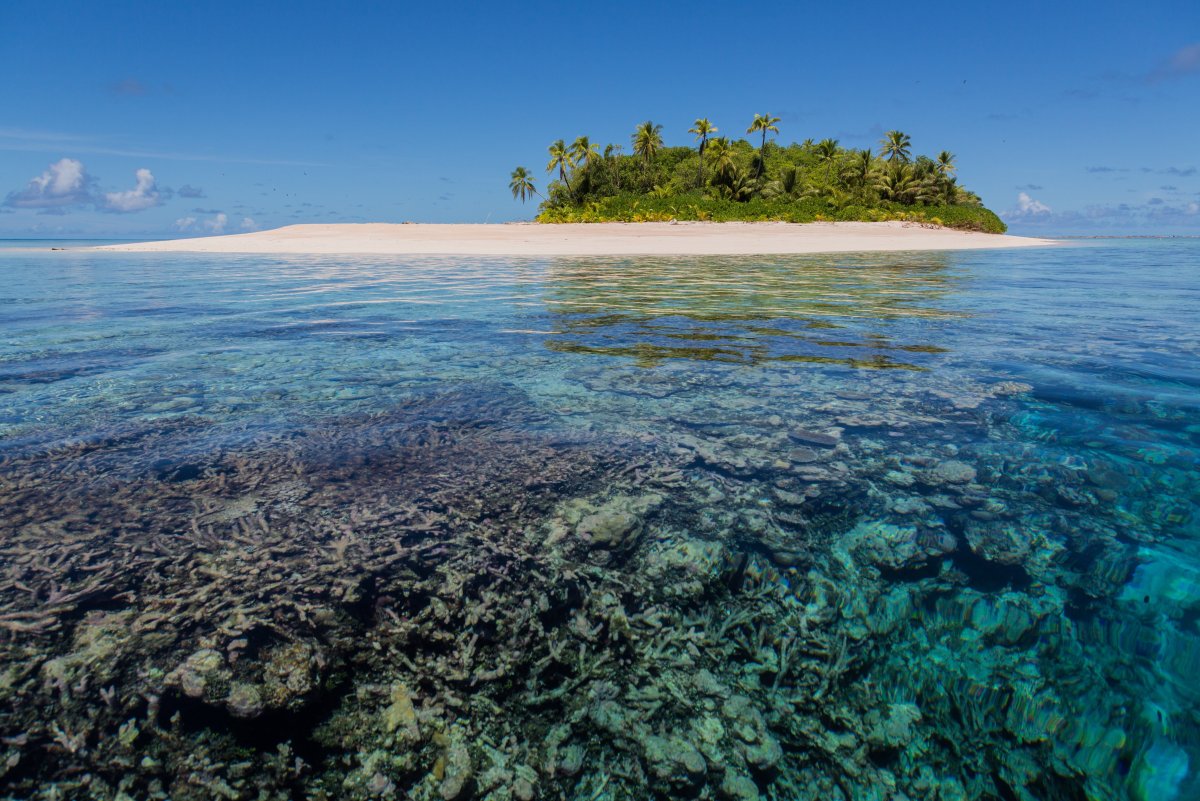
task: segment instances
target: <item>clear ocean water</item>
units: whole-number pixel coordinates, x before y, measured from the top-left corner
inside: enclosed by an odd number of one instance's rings
[[[0,798],[831,799],[1197,799],[1200,783],[1200,240],[1116,240],[1039,250],[715,259],[433,259],[217,256],[0,250]]]

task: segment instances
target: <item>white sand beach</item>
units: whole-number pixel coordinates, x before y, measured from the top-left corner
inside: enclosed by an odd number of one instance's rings
[[[1051,246],[1057,243],[1051,240],[953,230],[902,222],[844,222],[799,224],[770,222],[730,223],[679,222],[666,223],[534,224],[308,224],[243,234],[106,246],[97,250],[149,252],[446,255],[549,256],[716,255],[760,255],[876,251],[928,251]]]

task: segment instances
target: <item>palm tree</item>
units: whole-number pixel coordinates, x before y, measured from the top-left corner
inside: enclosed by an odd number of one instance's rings
[[[534,195],[540,196],[536,189],[533,178],[529,171],[524,166],[519,166],[512,172],[509,187],[514,198],[526,202],[528,198]]]
[[[875,186],[882,199],[901,203],[909,203],[913,194],[915,182],[911,167],[907,163],[896,161],[890,161],[886,169],[879,176]]]
[[[887,169],[880,176],[875,186],[883,199],[909,205],[926,202],[936,198],[936,188],[931,179],[932,175],[931,160],[926,159],[928,164],[913,164],[896,161],[889,162]]]
[[[724,137],[715,137],[708,145],[715,167],[714,182],[727,183],[735,168],[735,164],[733,160],[733,151],[728,139]]]
[[[574,195],[566,169],[575,167],[575,163],[564,141],[560,139],[550,145],[548,151],[551,158],[545,170],[549,173],[558,170],[560,180],[564,182],[570,194]]]
[[[787,165],[781,171],[779,181],[779,187],[784,194],[792,195],[796,188],[799,176],[799,169],[794,165]]]
[[[910,162],[911,140],[907,134],[897,130],[891,130],[886,133],[884,138],[880,140],[881,150],[880,156],[886,159],[890,162],[897,159],[902,163]]]
[[[944,178],[948,178],[956,171],[955,158],[954,154],[943,149],[938,155],[936,159],[936,167],[938,174]]]
[[[642,158],[645,174],[649,176],[652,162],[658,151],[662,146],[663,142],[661,134],[662,126],[655,124],[648,120],[637,127],[632,137],[634,153]]]
[[[765,168],[765,151],[766,137],[768,132],[778,133],[779,131],[775,124],[781,120],[776,117],[772,117],[768,113],[762,115],[756,114],[751,125],[747,130],[747,134],[761,132],[762,136],[762,143],[760,148],[759,167],[756,177],[761,176]]]
[[[752,198],[757,187],[755,180],[741,171],[735,164],[731,164],[724,180],[718,187],[719,196],[739,202],[746,202]]]
[[[619,193],[620,190],[620,168],[619,161],[623,148],[621,145],[608,144],[605,149],[604,154],[605,161],[610,164],[614,186]]]
[[[945,179],[939,170],[937,162],[926,156],[919,156],[912,165],[913,175],[915,180],[914,197],[916,202],[926,202],[936,199],[941,192]]]
[[[580,136],[574,141],[569,150],[572,161],[577,164],[583,162],[590,168],[594,159],[600,158],[599,145],[590,142],[589,136]]]
[[[832,183],[832,169],[838,153],[838,140],[829,138],[825,138],[815,145],[815,152],[819,161],[825,163],[827,182]]]
[[[939,201],[947,205],[956,205],[959,201],[960,193],[962,190],[958,187],[956,178],[952,176],[948,177],[943,176],[939,180],[936,193],[938,197]]]
[[[921,155],[912,163],[914,176],[922,180],[931,180],[938,177],[939,173],[935,161],[927,156]]]
[[[853,150],[843,173],[844,179],[849,186],[861,193],[868,187],[873,184],[877,173],[877,165],[874,155],[870,149]]]
[[[694,134],[699,141],[698,150],[699,160],[697,186],[703,186],[703,168],[704,154],[707,144],[709,136],[718,132],[718,128],[712,124],[707,118],[697,118],[693,126],[688,132]]]
[[[573,165],[583,165],[583,169],[576,170],[576,193],[579,198],[585,197],[592,191],[593,177],[592,167],[594,162],[600,158],[599,146],[591,142],[588,136],[579,136],[568,149]]]

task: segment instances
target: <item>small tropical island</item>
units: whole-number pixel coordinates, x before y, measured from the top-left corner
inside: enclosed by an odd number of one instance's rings
[[[708,118],[698,118],[687,132],[695,138],[695,146],[665,146],[662,126],[646,120],[631,135],[631,153],[615,143],[602,146],[581,135],[569,145],[561,138],[550,145],[546,170],[552,177],[544,195],[538,190],[534,173],[521,165],[512,172],[509,185],[514,198],[525,201],[540,197],[538,223],[563,223],[700,221],[855,222],[907,221],[996,234],[1007,231],[1003,220],[983,206],[979,196],[957,184],[955,154],[943,149],[936,156],[914,155],[910,135],[898,130],[887,131],[877,150],[843,148],[836,139],[808,140],[783,146],[771,137],[779,133],[779,118],[768,113],[756,114],[745,132],[758,142],[718,135],[721,130]]]
[[[542,192],[536,174],[524,165],[512,170],[508,186],[515,201],[540,201],[534,223],[310,223],[248,233],[103,246],[101,250],[164,252],[291,253],[567,257],[795,255],[809,253],[959,250],[1051,246],[1052,240],[1003,235],[1008,227],[976,194],[958,184],[954,154],[944,149],[935,156],[915,155],[909,134],[889,130],[875,149],[844,149],[835,138],[781,145],[776,142],[780,118],[756,113],[743,140],[719,135],[720,129],[707,118],[697,119],[689,130],[695,146],[666,146],[662,126],[646,120],[631,135],[630,152],[618,144],[599,145],[586,136],[551,143],[546,171],[551,180]]]

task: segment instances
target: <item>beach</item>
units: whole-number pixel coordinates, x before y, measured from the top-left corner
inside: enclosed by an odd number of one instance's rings
[[[304,224],[251,233],[104,246],[98,250],[144,252],[348,254],[544,256],[589,256],[778,255],[816,253],[967,250],[1053,246],[1053,240],[963,231],[905,222],[829,222],[801,224],[770,222],[705,223],[701,222],[539,224],[527,223],[493,224]]]

